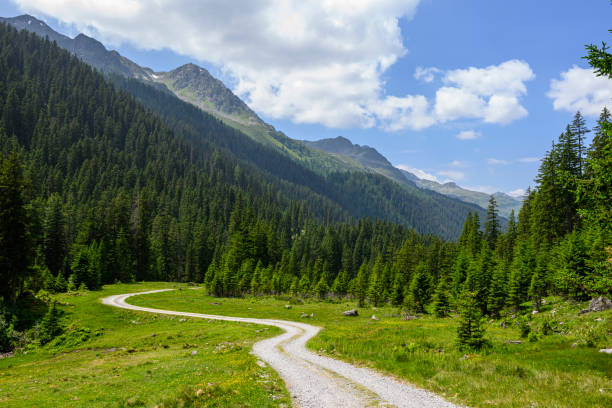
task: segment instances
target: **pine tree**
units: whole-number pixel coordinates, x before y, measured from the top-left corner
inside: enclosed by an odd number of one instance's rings
[[[529,287],[532,274],[536,266],[536,257],[531,243],[527,241],[520,241],[515,258],[511,268],[507,301],[508,305],[515,310],[519,310],[521,303],[527,300]]]
[[[45,262],[51,272],[56,275],[59,271],[63,272],[64,261],[66,254],[65,223],[61,199],[58,194],[54,194],[48,199],[44,222],[44,248]]]
[[[407,305],[409,309],[416,313],[425,313],[425,305],[428,304],[430,296],[430,281],[429,277],[426,273],[426,267],[423,262],[418,265],[408,290],[408,294]]]
[[[576,300],[586,300],[589,296],[588,286],[587,282],[592,270],[587,261],[588,257],[587,250],[582,235],[576,232],[571,232],[558,248],[557,259],[558,264],[556,280],[556,286],[562,293]]]
[[[301,278],[299,282],[299,286],[300,292],[303,296],[307,295],[310,291],[310,287],[311,283],[306,273],[304,273]]]
[[[507,271],[507,265],[505,261],[501,260],[497,264],[494,269],[491,282],[489,289],[489,293],[487,301],[487,309],[491,316],[498,317],[500,313],[503,309],[506,303]]]
[[[348,273],[346,270],[342,270],[336,277],[332,285],[331,291],[337,296],[342,297],[346,295],[348,291],[348,287],[349,281]]]
[[[329,287],[324,273],[319,280],[315,289],[315,291],[319,299],[324,299],[327,295],[329,292]]]
[[[459,348],[463,350],[468,349],[480,349],[485,344],[484,335],[485,332],[483,319],[476,301],[475,293],[465,292],[462,297],[462,301],[460,307],[460,319],[457,331],[457,344]]]
[[[18,153],[13,153],[4,159],[0,159],[0,283],[0,296],[6,301],[14,301],[22,287],[25,279],[29,274],[29,266],[32,262],[31,252],[32,244],[29,228],[31,221],[31,216],[26,206],[26,196],[25,191],[26,183]]]
[[[490,249],[495,249],[498,239],[500,232],[500,226],[497,206],[497,202],[492,194],[489,199],[489,203],[486,215],[486,221],[485,221],[483,238],[487,242]]]
[[[368,277],[367,266],[365,262],[360,267],[353,286],[354,291],[353,296],[357,299],[359,307],[364,307],[367,294],[368,286]]]
[[[434,312],[436,317],[445,317],[449,315],[450,309],[450,299],[449,288],[448,283],[446,277],[443,276],[439,281],[433,296],[433,300]]]
[[[368,290],[368,297],[373,306],[378,307],[383,303],[384,299],[384,283],[382,273],[382,257],[379,256],[376,261],[372,269],[370,276]]]
[[[580,177],[583,175],[584,165],[584,156],[585,152],[584,139],[585,135],[591,131],[586,127],[586,122],[580,111],[577,111],[571,124],[569,129],[576,140],[577,147],[578,165],[578,174]]]
[[[528,294],[533,302],[534,308],[535,310],[540,311],[541,304],[542,299],[546,294],[547,284],[547,270],[546,259],[548,255],[546,254],[537,256],[537,265],[531,279],[529,290]]]
[[[55,301],[53,301],[49,309],[41,321],[39,329],[39,340],[42,345],[46,344],[52,340],[57,336],[63,332],[63,328],[59,321],[59,311],[57,310]]]

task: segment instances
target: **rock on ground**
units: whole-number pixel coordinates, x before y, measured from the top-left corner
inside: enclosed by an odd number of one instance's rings
[[[350,310],[344,311],[343,314],[345,316],[358,316],[358,311],[356,309],[352,309]]]
[[[610,309],[612,309],[612,301],[602,296],[599,296],[599,297],[592,299],[589,304],[589,311],[594,312],[602,311]]]

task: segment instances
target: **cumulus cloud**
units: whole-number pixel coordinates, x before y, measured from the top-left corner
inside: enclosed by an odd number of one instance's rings
[[[461,140],[472,140],[481,137],[481,133],[473,130],[464,130],[466,131],[461,131],[456,137]]]
[[[415,69],[415,78],[431,83],[439,74],[445,84],[430,99],[423,95],[387,95],[383,77],[390,66],[407,53],[399,23],[400,18],[412,19],[421,0],[323,0],[306,2],[297,0],[253,0],[240,2],[221,0],[104,0],[12,0],[24,11],[53,17],[114,46],[126,42],[144,49],[168,49],[218,66],[232,85],[233,90],[257,112],[271,118],[291,120],[296,123],[321,124],[329,127],[350,128],[355,127],[368,128],[377,126],[388,131],[417,130],[453,120],[474,119],[489,123],[505,124],[525,116],[527,112],[520,103],[520,97],[526,93],[525,82],[535,77],[526,62],[513,60],[483,68],[475,67],[446,71],[433,67]]]
[[[595,117],[599,115],[604,106],[612,107],[612,81],[605,77],[597,77],[594,73],[592,69],[586,69],[573,66],[572,68],[560,74],[560,79],[552,79],[550,85],[550,89],[547,96],[553,100],[553,106],[555,110],[565,110],[573,113],[579,110],[584,114]]]
[[[417,67],[414,74],[414,78],[418,80],[421,80],[427,83],[431,83],[435,79],[435,75],[441,72],[441,70],[437,68],[433,67],[424,68],[419,66],[420,67]]]
[[[434,175],[426,172],[420,169],[412,167],[408,165],[402,164],[400,164],[396,166],[396,167],[402,170],[404,170],[413,174],[419,178],[422,179],[437,182],[439,182],[438,178]]]
[[[406,53],[398,21],[402,17],[410,19],[415,13],[420,0],[324,0],[308,2],[296,0],[252,0],[239,2],[222,0],[107,0],[98,2],[87,0],[14,0],[25,11],[52,16],[115,45],[124,42],[150,49],[170,49],[176,52],[218,65],[233,80],[235,92],[247,101],[255,111],[274,118],[285,118],[297,123],[319,123],[331,127],[370,127],[379,125],[389,130],[420,129],[433,123],[431,119],[423,119],[423,97],[409,95],[405,98],[384,95],[382,74]]]
[[[442,80],[448,85],[441,88],[436,93],[434,111],[437,118],[440,122],[452,121],[461,118],[473,118],[480,119],[487,123],[506,124],[523,117],[527,115],[527,111],[520,103],[520,97],[527,93],[525,82],[532,80],[535,76],[528,63],[518,60],[510,60],[497,65],[481,68],[473,67],[448,71]]]

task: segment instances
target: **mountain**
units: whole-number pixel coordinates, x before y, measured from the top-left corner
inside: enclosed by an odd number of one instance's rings
[[[435,191],[446,196],[453,197],[466,202],[473,203],[483,208],[487,208],[490,195],[485,193],[475,191],[466,189],[459,186],[455,182],[439,183],[434,181],[419,179],[415,183],[420,187]],[[502,192],[497,192],[492,195],[497,202],[500,215],[507,218],[513,210],[517,217],[523,201],[514,198]],[[416,178],[412,173],[402,170],[407,177],[411,176]]]
[[[388,160],[375,149],[371,147],[354,144],[349,140],[341,136],[335,138],[323,139],[316,141],[301,141],[306,145],[334,155],[344,161],[348,158],[352,159],[360,164],[366,169],[383,175],[401,183],[405,184],[406,178],[399,169],[395,168]]]
[[[442,184],[437,182],[418,178],[413,173],[394,167],[385,157],[372,147],[354,144],[345,137],[339,136],[335,138],[322,139],[317,141],[302,141],[307,145],[334,155],[340,158],[344,157],[352,159],[358,162],[367,169],[395,180],[405,185],[416,186],[423,189],[431,190],[446,196],[455,198],[465,202],[475,204],[484,209],[487,208],[490,195],[480,192],[465,189],[452,182]],[[493,194],[497,202],[500,215],[507,218],[513,209],[517,215],[523,202],[504,193],[498,192]]]
[[[126,58],[122,56],[116,51],[107,51],[103,44],[96,40],[83,34],[79,34],[73,39],[56,32],[45,23],[28,14],[11,18],[0,18],[0,22],[4,22],[12,25],[19,30],[25,30],[33,32],[42,37],[48,37],[50,41],[55,41],[60,47],[65,49],[75,55],[88,64],[95,67],[105,73],[114,73],[140,79],[148,79],[152,71],[146,68],[143,68]]]
[[[113,51],[108,51],[97,40],[81,35],[71,39],[55,32],[41,21],[28,15],[2,20],[20,29],[25,29],[47,37],[79,58],[114,79],[116,85],[133,94],[177,133],[196,144],[207,142],[206,149],[222,149],[251,167],[251,172],[259,170],[289,185],[290,189],[302,191],[304,199],[312,192],[318,197],[311,202],[329,200],[328,205],[336,206],[351,218],[374,217],[402,224],[414,228],[419,232],[451,239],[458,237],[467,213],[474,211],[484,214],[481,208],[420,188],[402,178],[392,166],[382,165],[376,170],[363,164],[355,158],[338,154],[329,154],[288,137],[264,122],[221,82],[213,77],[204,69],[190,63],[169,72],[157,72],[139,66]],[[359,158],[371,158],[368,164],[373,165],[374,158],[372,152]],[[326,211],[317,207],[316,212]]]

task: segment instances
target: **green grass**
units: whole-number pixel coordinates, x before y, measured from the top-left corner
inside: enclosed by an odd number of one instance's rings
[[[535,316],[530,324],[536,332],[547,319],[557,332],[546,336],[539,334],[537,342],[521,339],[518,328],[511,318],[506,319],[507,328],[500,327],[500,321],[491,321],[487,326],[487,338],[492,346],[478,353],[461,353],[454,345],[456,325],[455,319],[438,319],[429,316],[409,321],[402,320],[394,308],[360,309],[360,316],[354,318],[341,316],[342,311],[356,306],[352,303],[339,303],[314,302],[285,308],[286,301],[267,298],[222,299],[205,296],[201,291],[175,291],[130,298],[129,302],[138,305],[174,310],[240,316],[276,318],[305,322],[325,328],[320,334],[309,342],[308,347],[331,356],[384,371],[405,379],[416,385],[433,391],[453,401],[476,407],[612,407],[612,356],[597,352],[599,347],[611,347],[612,311],[585,314],[579,317],[575,314],[584,304],[575,305],[558,299],[549,299],[543,312]],[[300,318],[301,313],[314,314],[313,318]],[[521,344],[508,344],[507,340],[523,340]],[[370,318],[374,313],[381,320],[375,321]]]
[[[0,359],[0,406],[13,407],[173,407],[177,406],[260,407],[286,406],[290,404],[284,385],[275,372],[268,367],[261,368],[250,352],[253,342],[280,333],[279,329],[254,325],[155,315],[118,309],[100,304],[99,298],[113,294],[134,292],[174,286],[166,283],[159,284],[110,285],[100,291],[58,296],[63,323],[69,327],[67,333],[43,348],[34,348],[10,358]],[[175,296],[195,291],[174,291]]]

